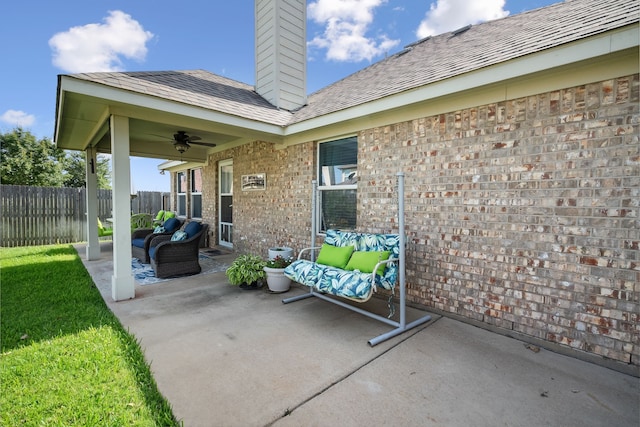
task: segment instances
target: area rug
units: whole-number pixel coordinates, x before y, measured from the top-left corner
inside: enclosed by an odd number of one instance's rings
[[[138,258],[132,258],[132,271],[135,281],[141,285],[149,285],[175,279],[180,277],[162,278],[157,278],[150,264],[142,264]],[[202,270],[200,275],[209,274],[226,270],[230,265],[215,259],[215,257],[207,256],[206,254],[200,253],[199,258],[199,263]],[[189,276],[181,276],[185,278]]]

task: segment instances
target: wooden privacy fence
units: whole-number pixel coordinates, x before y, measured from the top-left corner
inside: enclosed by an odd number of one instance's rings
[[[65,188],[0,185],[1,213],[0,226],[1,246],[5,247],[28,246],[78,242],[87,240],[86,225],[86,188]],[[168,205],[168,193],[156,192],[138,192],[132,199],[132,213],[154,213]],[[112,214],[112,190],[98,190],[98,217],[103,220]]]

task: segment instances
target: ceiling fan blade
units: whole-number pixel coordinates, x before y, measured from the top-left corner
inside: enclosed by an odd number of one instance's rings
[[[212,147],[216,147],[217,145],[218,144],[212,143],[203,142],[199,142],[191,141],[190,139],[189,143],[191,144],[205,146]]]
[[[172,140],[165,135],[151,134],[146,134],[148,135],[157,137],[162,138],[166,140]]]
[[[188,136],[188,138],[189,142],[201,140],[201,137],[194,135],[190,136]]]

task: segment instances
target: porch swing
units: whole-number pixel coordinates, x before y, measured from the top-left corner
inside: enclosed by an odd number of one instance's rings
[[[411,322],[406,321],[405,243],[404,222],[404,173],[397,173],[398,217],[399,234],[381,234],[350,232],[335,230],[327,230],[325,240],[321,247],[316,246],[317,224],[317,203],[318,195],[317,182],[313,180],[311,231],[311,246],[300,251],[298,259],[285,269],[285,275],[296,282],[309,287],[309,292],[281,300],[285,304],[312,297],[316,297],[356,312],[394,327],[392,330],[369,340],[369,345],[373,346],[431,320],[431,315],[425,315]],[[347,303],[340,299],[345,299],[360,303],[367,302],[379,287],[391,292],[388,303],[390,312],[388,318]],[[393,298],[399,286],[399,321],[391,320],[395,313]]]

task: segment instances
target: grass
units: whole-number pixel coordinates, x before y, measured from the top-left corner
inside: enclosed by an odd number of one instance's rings
[[[140,348],[134,337],[126,331],[106,305],[73,247],[69,245],[57,245],[23,248],[0,248],[0,349],[0,425],[109,426],[179,426],[168,403],[159,392]]]

